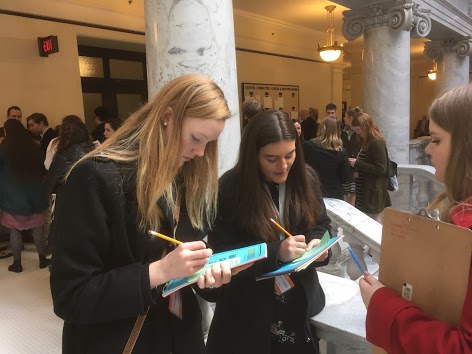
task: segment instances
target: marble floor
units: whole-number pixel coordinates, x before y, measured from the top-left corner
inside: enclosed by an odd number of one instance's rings
[[[40,270],[38,256],[33,245],[26,245],[25,249],[22,254],[22,264],[24,269],[22,273],[9,272],[7,268],[13,261],[12,257],[0,259],[0,352],[8,354],[61,354],[61,347],[62,321],[53,312],[52,300],[49,288],[49,272],[47,268]]]

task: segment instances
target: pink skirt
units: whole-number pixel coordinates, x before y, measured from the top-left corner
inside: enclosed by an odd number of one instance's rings
[[[9,213],[4,211],[0,211],[0,223],[5,227],[13,229],[22,230],[27,230],[42,226],[45,221],[44,214],[42,213],[34,214],[30,216],[13,215]]]

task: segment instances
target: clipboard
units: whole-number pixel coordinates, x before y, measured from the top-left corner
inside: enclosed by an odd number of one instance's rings
[[[384,213],[379,271],[379,281],[419,307],[430,316],[455,326],[459,324],[468,284],[472,250],[472,230],[433,219],[425,212],[414,215],[403,211],[387,208]],[[385,351],[377,347],[373,347],[373,354],[385,353]]]

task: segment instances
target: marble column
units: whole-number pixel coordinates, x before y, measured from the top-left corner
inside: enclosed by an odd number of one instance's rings
[[[197,73],[210,77],[222,88],[226,97],[232,116],[226,123],[225,128],[219,139],[219,170],[220,174],[233,167],[237,159],[240,139],[240,129],[236,66],[236,56],[232,4],[232,0],[145,0],[147,70],[149,94],[150,98],[168,82],[179,76],[190,73]]]
[[[364,110],[377,122],[387,141],[390,158],[398,163],[408,163],[409,159],[410,89],[410,35],[414,37],[424,37],[429,33],[431,26],[429,12],[421,10],[420,6],[409,0],[398,0],[369,6],[359,9],[344,11],[343,36],[349,40],[353,40],[364,34],[363,79]]]
[[[430,41],[425,43],[424,55],[429,59],[436,60],[437,66],[437,90],[438,96],[455,87],[466,85],[469,83],[469,70],[470,56],[472,51],[471,44],[472,40],[468,38],[462,40],[456,41],[453,39],[448,39],[441,41]]]

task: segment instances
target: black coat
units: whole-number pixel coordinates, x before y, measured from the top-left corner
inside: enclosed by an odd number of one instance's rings
[[[274,279],[255,281],[258,275],[274,270],[278,268],[277,256],[282,240],[268,243],[268,258],[257,262],[251,267],[232,278],[231,282],[206,296],[207,300],[216,301],[216,307],[207,342],[207,349],[209,354],[235,353],[240,354],[268,354],[270,349],[271,335],[270,327],[274,316],[275,301],[274,290]],[[239,192],[239,175],[232,170],[226,174],[220,179],[219,212],[214,228],[209,234],[209,243],[214,252],[265,242],[260,236],[243,231],[234,221],[235,207]],[[306,306],[306,312],[305,327],[307,337],[313,338],[308,320],[322,310],[325,304],[325,295],[319,283],[314,262],[308,269],[290,275],[296,286],[303,288],[308,303],[299,306]],[[314,238],[321,238],[326,230],[331,230],[330,222],[320,195],[320,201],[323,207],[315,227],[308,229],[301,222],[295,227],[289,230],[294,234],[305,234],[307,243]],[[316,263],[317,266],[326,265],[328,260]]]
[[[121,354],[129,337],[137,316],[150,308],[132,354],[164,353],[183,354],[205,352],[201,323],[200,308],[190,286],[181,290],[183,305],[183,321],[168,312],[168,299],[161,296],[162,285],[154,289],[150,289],[149,263],[160,258],[168,245],[166,241],[153,237],[138,229],[134,177],[127,177],[124,171],[134,171],[134,166],[122,165],[106,160],[89,159],[81,163],[71,172],[58,197],[56,208],[57,247],[53,259],[51,273],[51,288],[55,314],[64,319],[63,340],[63,353]],[[204,234],[191,229],[186,209],[182,207],[176,235],[182,241],[201,239]],[[173,227],[173,216],[168,209],[160,232],[170,234]]]
[[[352,182],[353,181],[351,169],[348,163],[346,153],[344,150],[338,151],[328,150],[311,140],[303,143],[303,147],[305,162],[317,172],[322,185],[322,191],[323,197],[343,199],[344,191],[342,183]]]
[[[316,120],[313,117],[309,116],[301,123],[302,132],[304,140],[309,140],[315,138],[317,134],[317,129],[318,129]]]
[[[48,146],[51,140],[57,137],[57,134],[55,130],[51,128],[48,128],[44,133],[41,139],[41,143],[40,145],[45,155]]]
[[[87,153],[93,149],[93,145],[87,142],[87,143],[76,144],[72,145],[67,149],[61,153],[55,155],[53,159],[45,179],[45,186],[48,193],[52,194],[57,192],[59,188],[63,181],[64,177],[73,164],[81,158]]]
[[[356,133],[352,131],[350,138],[347,131],[343,130],[341,133],[341,139],[343,143],[343,147],[344,147],[346,151],[347,157],[351,157],[356,158],[361,148],[362,141],[360,136]]]
[[[94,141],[98,141],[101,143],[105,141],[104,131],[105,129],[105,122],[101,122],[91,133],[92,139]]]

